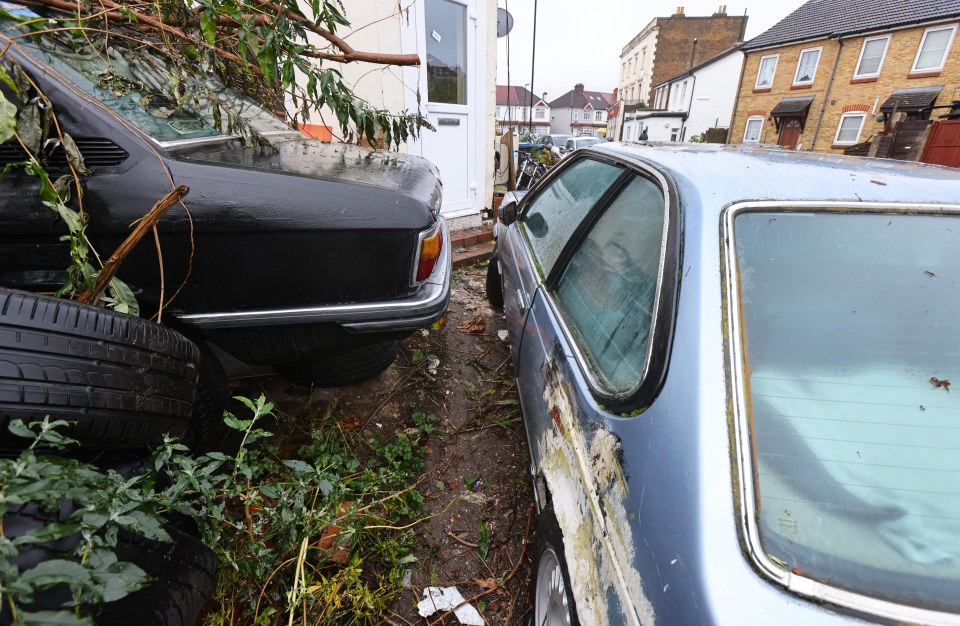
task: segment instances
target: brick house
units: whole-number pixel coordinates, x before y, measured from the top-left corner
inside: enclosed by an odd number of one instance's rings
[[[682,6],[677,7],[677,12],[670,17],[655,17],[634,37],[623,48],[620,56],[621,70],[618,90],[621,106],[620,113],[629,113],[640,107],[650,107],[652,103],[652,87],[684,72],[714,57],[744,39],[747,16],[727,16],[726,5],[721,5],[712,16],[687,16]],[[616,133],[620,136],[621,122],[617,122]]]
[[[811,0],[742,47],[745,55],[729,142],[777,144],[796,149],[827,152],[849,152],[918,160],[931,121],[950,111],[953,101],[960,97],[960,50],[953,45],[960,16],[960,4],[954,0],[917,0],[907,3],[878,3],[865,0]],[[896,138],[898,132],[902,138],[898,149]]]

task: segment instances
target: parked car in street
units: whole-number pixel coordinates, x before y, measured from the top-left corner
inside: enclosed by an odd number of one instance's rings
[[[569,134],[550,134],[543,137],[541,144],[548,148],[555,147],[561,148],[567,143],[565,142],[573,136]]]
[[[605,141],[597,137],[588,136],[569,137],[560,149],[561,153],[565,155],[577,149],[596,144],[602,143]]]
[[[760,148],[604,143],[572,153],[520,199],[502,203],[488,290],[505,312],[531,456],[531,471],[540,518],[536,538],[533,624],[960,624],[960,396],[949,387],[960,378],[960,175],[950,168]]]
[[[110,254],[154,203],[178,184],[191,188],[184,206],[174,206],[158,224],[158,245],[148,239],[123,261],[118,276],[135,291],[145,318],[163,309],[162,319],[201,344],[210,342],[245,363],[273,365],[289,379],[316,385],[342,385],[375,376],[395,359],[398,340],[441,317],[449,302],[451,266],[446,223],[439,213],[442,189],[437,168],[419,157],[309,140],[252,101],[224,86],[209,85],[176,103],[166,96],[170,74],[163,61],[135,39],[113,38],[103,54],[84,45],[78,52],[65,32],[12,41],[6,31],[6,58],[18,62],[51,102],[63,131],[71,134],[93,175],[82,177],[86,234],[100,253]],[[39,196],[40,180],[16,167],[0,183],[0,287],[49,293],[64,285],[71,249]],[[25,152],[16,141],[0,145],[0,167],[25,160]],[[70,171],[62,150],[50,162],[51,179]],[[272,147],[255,147],[233,133],[238,129],[272,143]],[[9,102],[19,99],[4,86]]]

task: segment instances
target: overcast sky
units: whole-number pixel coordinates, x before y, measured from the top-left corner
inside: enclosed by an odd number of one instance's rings
[[[678,6],[684,6],[686,16],[710,16],[724,2],[715,0],[537,0],[536,62],[533,91],[538,95],[547,90],[549,100],[559,97],[581,81],[587,90],[611,92],[617,86],[620,65],[619,56],[623,47],[655,17],[667,17],[673,14]],[[533,41],[533,14],[534,0],[498,0],[498,7],[507,8],[516,21],[509,37],[509,57],[510,83],[521,86],[530,84]],[[727,3],[727,15],[748,15],[746,39],[750,39],[766,30],[801,5],[805,0],[748,0],[740,3]],[[498,40],[497,84],[507,85],[508,72],[507,36]]]

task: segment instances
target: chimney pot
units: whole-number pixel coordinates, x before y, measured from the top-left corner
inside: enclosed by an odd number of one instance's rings
[[[575,91],[578,93],[582,93],[584,90],[584,85],[581,83],[577,83],[575,86]]]

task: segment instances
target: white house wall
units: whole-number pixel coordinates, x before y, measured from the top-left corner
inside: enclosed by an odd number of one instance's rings
[[[733,113],[743,60],[743,54],[737,51],[695,72],[696,82],[693,92],[693,99],[690,103],[689,114],[686,124],[688,130],[685,135],[687,139],[694,135],[698,135],[713,127],[728,128]]]

